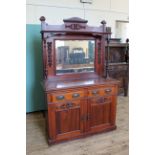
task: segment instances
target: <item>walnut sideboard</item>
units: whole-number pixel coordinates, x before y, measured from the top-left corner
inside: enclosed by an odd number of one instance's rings
[[[106,31],[106,21],[101,22],[102,25],[98,27],[92,27],[87,25],[87,20],[76,17],[64,20],[64,24],[60,25],[48,25],[45,21],[45,17],[40,17],[42,29],[41,31],[42,37],[43,65],[44,87],[47,106],[47,114],[46,116],[48,139],[49,144],[51,144],[63,141],[82,137],[93,134],[116,129],[115,119],[116,121],[116,108],[118,88],[118,81],[116,80],[105,77],[103,79],[104,68],[105,46],[106,38],[112,34]]]

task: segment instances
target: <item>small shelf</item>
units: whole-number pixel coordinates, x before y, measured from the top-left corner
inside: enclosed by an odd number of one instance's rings
[[[130,63],[122,62],[117,62],[113,63],[109,63],[109,65],[128,65]]]
[[[126,47],[128,45],[125,43],[111,43],[110,42],[109,47],[115,47],[113,48],[118,47]],[[107,47],[107,44],[104,45]]]

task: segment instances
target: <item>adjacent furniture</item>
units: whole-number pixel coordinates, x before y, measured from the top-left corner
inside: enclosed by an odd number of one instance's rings
[[[115,119],[116,121],[116,109],[118,86],[119,81],[105,77],[103,79],[104,69],[105,71],[104,64],[106,38],[112,33],[107,32],[106,22],[102,21],[100,27],[94,27],[87,25],[88,21],[77,17],[63,20],[65,24],[59,25],[48,25],[45,21],[45,17],[41,16],[40,21],[41,19],[42,49],[43,53],[44,87],[47,106],[47,116],[46,114],[48,139],[49,144],[51,144],[67,140],[78,138],[97,133],[116,129]]]
[[[106,51],[105,55],[106,63],[108,60],[108,64],[107,68],[109,76],[110,77],[116,79],[120,81],[118,92],[119,95],[123,95],[126,96],[128,95],[128,91],[129,75],[129,41],[127,38],[126,43],[122,43],[119,41],[121,41],[120,39],[112,38],[113,39],[109,39],[109,44],[107,41],[106,46]]]

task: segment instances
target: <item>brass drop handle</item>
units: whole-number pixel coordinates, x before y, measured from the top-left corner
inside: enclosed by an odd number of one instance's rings
[[[112,90],[113,89],[109,88],[104,90],[106,93],[110,93]]]
[[[69,102],[66,104],[67,109],[68,108],[69,108],[73,107],[73,103]]]
[[[65,109],[66,108],[65,104],[64,104],[60,106],[61,109]]]
[[[80,96],[80,94],[76,93],[75,93],[71,96],[74,98],[76,98]]]
[[[98,94],[98,91],[97,90],[93,90],[92,93],[94,95]]]
[[[97,101],[98,104],[103,104],[105,100],[105,98],[104,97],[100,97]]]
[[[64,96],[62,95],[58,96],[55,98],[58,100],[63,100],[64,98]]]

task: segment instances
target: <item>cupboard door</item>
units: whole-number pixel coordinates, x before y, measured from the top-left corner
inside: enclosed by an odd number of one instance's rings
[[[75,100],[71,100],[63,102],[57,103],[53,103],[50,105],[49,106],[49,120],[50,126],[49,124],[50,130],[50,137],[59,141],[59,140],[63,140],[80,136],[83,132],[83,123],[81,120],[81,118],[84,112],[83,109],[84,103],[85,105],[85,100],[83,99],[79,99]]]
[[[93,132],[102,131],[102,130],[114,125],[115,125],[115,119],[116,107],[115,96],[97,96],[99,97],[95,97],[88,99],[88,131]]]

